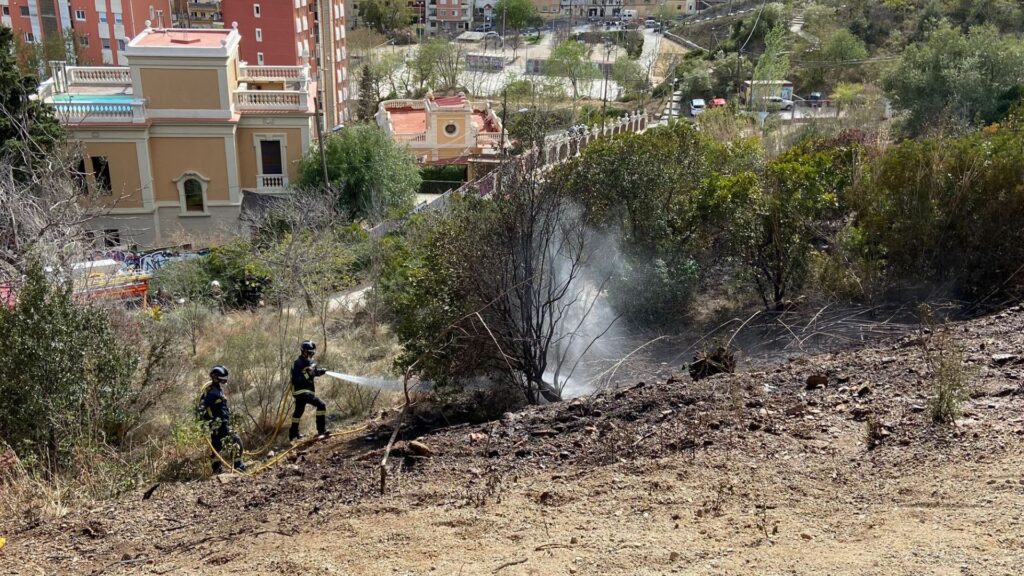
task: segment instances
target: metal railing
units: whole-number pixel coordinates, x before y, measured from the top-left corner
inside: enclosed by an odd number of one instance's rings
[[[304,91],[274,90],[236,90],[234,96],[236,108],[241,111],[277,110],[308,110],[308,94]]]

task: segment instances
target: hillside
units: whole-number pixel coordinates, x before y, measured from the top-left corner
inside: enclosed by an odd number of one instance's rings
[[[140,492],[89,510],[73,510],[59,521],[35,523],[28,509],[21,524],[4,528],[9,544],[0,553],[3,574],[493,574],[1017,574],[1024,563],[1024,386],[1024,307],[952,326],[957,343],[963,346],[972,392],[956,425],[932,425],[925,409],[932,386],[916,335],[855,351],[797,357],[757,370],[694,381],[682,374],[665,382],[642,383],[563,404],[533,408],[487,424],[439,429],[418,438],[436,453],[417,457],[400,445],[391,459],[404,465],[390,478],[386,495],[378,495],[378,463],[391,429],[377,421],[369,432],[332,438],[288,455],[280,464],[254,477],[159,485],[146,500]],[[809,376],[828,376],[823,384]]]

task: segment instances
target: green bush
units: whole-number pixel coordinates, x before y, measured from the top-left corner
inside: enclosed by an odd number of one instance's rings
[[[73,301],[70,282],[46,277],[39,263],[31,265],[24,285],[18,291],[18,303],[12,311],[0,306],[0,389],[0,435],[22,455],[38,458],[53,470],[66,466],[74,449],[81,444],[118,444],[139,416],[131,408],[136,397],[132,379],[138,362],[136,351],[116,336],[106,312],[99,308],[80,305]]]
[[[189,260],[169,263],[155,274],[151,284],[152,289],[174,299],[199,300],[207,302],[217,301],[227,308],[250,308],[258,305],[271,282],[272,273],[264,261],[259,258],[255,246],[247,240],[237,239],[229,243],[212,248],[207,256]],[[215,280],[221,285],[216,290],[211,283]]]

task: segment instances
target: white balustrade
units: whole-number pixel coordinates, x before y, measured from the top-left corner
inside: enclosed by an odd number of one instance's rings
[[[297,80],[304,81],[309,79],[308,66],[252,66],[247,64],[239,67],[239,79],[245,81],[295,81]]]
[[[52,102],[57,118],[63,122],[69,124],[94,122],[99,123],[119,122],[141,123],[145,121],[145,110],[144,103],[140,100],[121,103],[101,102]]]
[[[257,189],[261,191],[268,191],[283,190],[287,189],[289,183],[286,175],[278,174],[257,174]]]
[[[67,68],[68,81],[70,85],[79,85],[126,86],[131,85],[132,81],[129,67],[72,66]]]
[[[399,143],[419,143],[426,142],[426,133],[393,133],[392,135],[395,141]]]
[[[308,93],[304,91],[272,90],[237,90],[234,94],[236,108],[241,111],[282,110],[290,110],[303,111],[308,110]]]

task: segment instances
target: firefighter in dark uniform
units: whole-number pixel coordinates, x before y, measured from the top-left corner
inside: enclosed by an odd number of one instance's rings
[[[301,353],[292,366],[291,379],[295,407],[289,432],[289,440],[295,440],[300,438],[299,429],[301,418],[307,405],[313,405],[316,409],[316,418],[317,434],[322,436],[327,434],[326,421],[326,404],[315,395],[314,378],[325,374],[326,370],[318,367],[313,361],[316,349],[316,344],[308,340],[301,343]]]
[[[228,380],[228,369],[222,365],[216,365],[210,370],[211,382],[204,387],[199,406],[200,417],[209,427],[211,435],[211,444],[215,452],[212,458],[212,468],[214,474],[219,474],[222,470],[222,464],[221,459],[234,462],[233,468],[240,471],[246,469],[242,460],[242,446],[239,436],[231,430],[229,421],[230,415],[228,401],[223,389]]]

